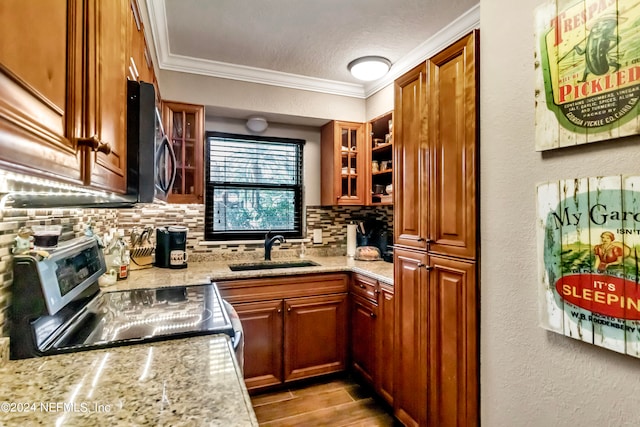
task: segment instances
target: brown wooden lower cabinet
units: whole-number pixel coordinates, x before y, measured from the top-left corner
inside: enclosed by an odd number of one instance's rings
[[[476,269],[476,262],[459,260],[437,256],[430,256],[429,265],[432,269],[429,273],[429,326],[428,365],[429,373],[428,396],[428,425],[447,426],[478,426],[478,355]]]
[[[395,345],[394,372],[396,376],[394,384],[394,412],[397,418],[406,426],[414,426],[427,425],[427,336],[427,307],[428,303],[427,280],[427,255],[423,252],[418,252],[394,248],[394,294],[396,315],[395,332],[396,340]]]
[[[256,389],[280,384],[283,380],[282,372],[283,342],[283,300],[272,300],[249,303],[239,303],[234,305],[242,324],[245,336],[244,351],[244,373],[247,389]]]
[[[395,309],[394,290],[393,286],[379,283],[379,295],[378,312],[376,332],[377,336],[376,341],[376,372],[374,384],[376,392],[391,405],[393,405],[394,384],[394,373],[393,360],[395,348],[394,327],[395,317]]]
[[[375,303],[356,295],[351,295],[351,302],[350,306],[351,310],[351,325],[350,329],[351,335],[351,367],[360,377],[373,387],[376,376],[376,368],[377,356],[376,351],[377,325],[378,321],[377,317],[378,307]]]
[[[284,327],[284,377],[285,382],[336,372],[344,371],[346,367],[347,327],[347,292],[343,294],[287,299],[283,302],[286,307]]]
[[[396,247],[394,253],[396,315],[396,347],[395,368],[394,411],[397,418],[407,426],[431,425],[436,426],[478,426],[478,391],[476,262],[431,255],[424,252],[403,249]]]
[[[217,282],[221,295],[234,306],[242,323],[245,336],[244,361],[244,375],[247,389],[252,392],[291,381],[345,370],[347,358],[348,318],[347,292],[348,274],[335,274],[294,276]]]
[[[351,368],[383,398],[391,405],[393,404],[393,387],[394,375],[393,371],[394,339],[394,291],[392,285],[387,285],[365,276],[354,273],[350,289],[351,297],[350,329],[351,333]]]

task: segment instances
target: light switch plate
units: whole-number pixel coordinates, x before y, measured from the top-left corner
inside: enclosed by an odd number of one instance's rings
[[[322,244],[323,242],[323,236],[322,229],[313,229],[313,243],[316,244]]]

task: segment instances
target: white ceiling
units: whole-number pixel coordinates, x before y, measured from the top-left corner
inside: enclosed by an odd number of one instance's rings
[[[146,0],[159,68],[165,69],[363,98],[370,96],[409,69],[477,26],[479,22],[479,0],[175,0]],[[391,72],[380,80],[363,84],[349,74],[347,64],[356,58],[369,55],[384,56],[392,62]]]

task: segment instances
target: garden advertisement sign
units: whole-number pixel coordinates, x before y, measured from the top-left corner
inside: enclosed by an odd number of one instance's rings
[[[541,326],[549,330],[608,349],[640,358],[640,176],[607,176],[565,180],[541,184],[537,188],[538,241],[540,317]]]
[[[616,138],[640,133],[640,30],[640,0],[546,0],[535,12],[535,93],[536,147],[538,151]]]

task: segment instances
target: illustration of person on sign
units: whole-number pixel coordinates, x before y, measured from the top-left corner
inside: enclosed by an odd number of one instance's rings
[[[597,271],[601,273],[606,271],[610,267],[618,266],[622,267],[624,257],[630,255],[630,248],[621,242],[615,240],[615,234],[609,231],[606,231],[601,234],[601,243],[594,246],[595,262],[594,266]]]

